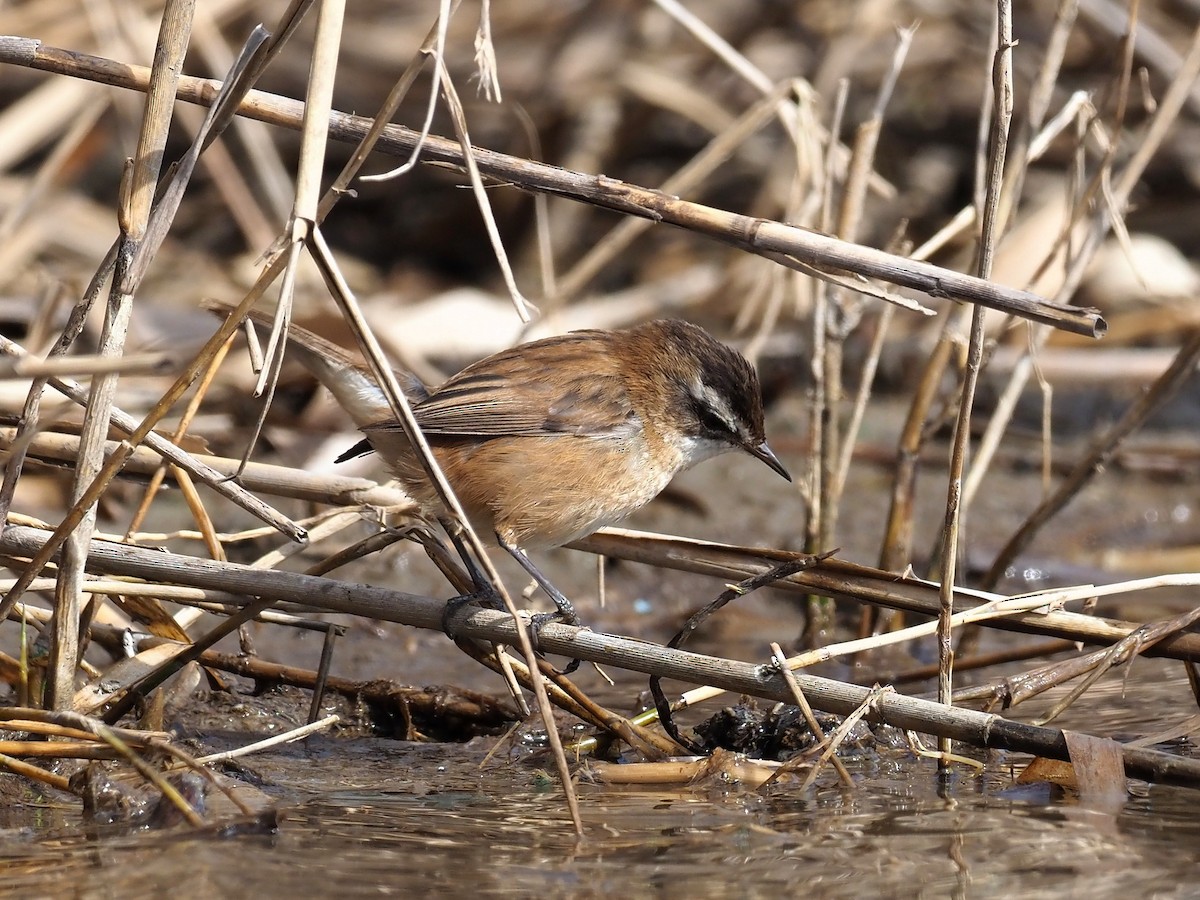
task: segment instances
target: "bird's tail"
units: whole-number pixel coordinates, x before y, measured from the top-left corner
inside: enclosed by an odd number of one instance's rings
[[[291,323],[287,337],[288,347],[303,365],[331,392],[359,428],[394,418],[383,393],[373,377],[363,364],[344,348],[299,325]],[[428,397],[428,389],[413,373],[396,369],[397,379],[410,402],[416,403]],[[202,303],[204,308],[217,315],[229,315],[236,307],[225,302],[206,298]],[[251,309],[247,316],[257,324],[269,328],[273,326],[273,315],[258,309]]]

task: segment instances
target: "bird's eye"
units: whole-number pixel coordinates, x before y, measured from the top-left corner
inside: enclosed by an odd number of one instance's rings
[[[715,411],[702,402],[696,402],[695,407],[696,414],[703,428],[707,431],[725,435],[734,433],[734,429]]]

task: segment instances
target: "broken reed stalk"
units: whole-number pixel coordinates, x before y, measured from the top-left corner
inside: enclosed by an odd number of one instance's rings
[[[970,441],[970,422],[982,359],[984,334],[984,309],[976,305],[972,310],[969,338],[952,441],[948,476],[945,523],[940,550],[941,577],[937,639],[939,667],[938,680],[938,701],[948,706],[952,705],[953,650],[951,621],[954,611],[954,584],[957,568],[962,508],[962,482]],[[1004,217],[1001,212],[1001,198],[1013,104],[1012,61],[1012,12],[1010,0],[999,0],[997,7],[996,48],[992,63],[991,118],[986,166],[986,188],[979,217],[981,224],[977,269],[980,279],[990,278],[997,245],[1004,226]],[[942,736],[939,740],[939,768],[948,769],[951,746],[948,738]]]
[[[115,269],[98,349],[101,358],[118,359],[123,355],[135,294],[145,270],[136,264],[153,241],[148,239],[154,193],[162,163],[175,100],[175,88],[189,40],[195,0],[168,0],[164,11],[150,77],[137,149],[126,171],[118,217],[121,230]],[[80,519],[66,536],[63,545],[51,633],[47,706],[57,709],[67,709],[74,695],[74,680],[79,658],[79,633],[83,599],[82,585],[86,554],[95,526],[97,499],[89,496],[89,487],[102,471],[103,451],[119,378],[117,371],[99,374],[93,381],[83,421],[80,446],[70,498],[73,504],[85,504]]]
[[[348,613],[437,630],[442,629],[445,601],[390,590],[279,571],[262,571],[243,566],[94,541],[87,561],[92,571],[209,587],[267,599],[297,602],[315,609]],[[539,641],[546,652],[608,664],[643,673],[788,702],[792,695],[783,677],[773,666],[745,663],[674,650],[643,642],[552,623],[543,628]],[[962,709],[887,692],[876,703],[871,718],[902,728],[939,735],[985,747],[1032,753],[1058,759],[1069,758],[1064,731],[1015,723],[1000,716]],[[1124,746],[1122,753],[1128,776],[1200,788],[1200,761]],[[795,679],[814,707],[842,715],[849,714],[871,696],[870,689],[799,673]],[[451,618],[454,633],[479,640],[512,645],[518,636],[510,615],[488,610],[462,611]],[[0,554],[16,561],[36,553],[48,538],[45,532],[22,526],[10,526],[0,538]]]
[[[609,177],[579,173],[475,147],[474,156],[482,174],[529,191],[548,193],[658,222],[671,224],[769,258],[792,257],[808,268],[849,272],[917,290],[933,296],[963,300],[1092,337],[1102,336],[1108,328],[1098,312],[1052,303],[1030,292],[1003,287],[955,271],[840,240],[775,221],[737,214],[687,201]],[[4,35],[0,40],[0,61],[139,91],[146,89],[146,69],[86,54],[45,46],[35,39]],[[289,128],[298,128],[303,117],[302,102],[253,90],[238,109],[244,115]],[[460,168],[466,164],[458,142],[430,135],[423,145],[424,160]],[[375,125],[372,119],[335,112],[330,123],[330,137],[349,142],[357,141]],[[418,134],[399,125],[387,125],[376,147],[383,152],[408,155],[417,141]],[[180,81],[178,99],[208,105],[219,87],[215,81],[184,76]]]

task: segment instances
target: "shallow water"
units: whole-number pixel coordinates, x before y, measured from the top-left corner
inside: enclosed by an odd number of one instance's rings
[[[124,833],[117,829],[72,830],[65,822],[6,834],[0,852],[4,896],[153,897],[323,897],[427,894],[438,895],[607,897],[630,891],[665,897],[765,896],[800,889],[819,897],[904,896],[1106,897],[1195,896],[1200,840],[1195,791],[1140,785],[1118,814],[1089,810],[1070,800],[1050,799],[1040,787],[1010,789],[1007,765],[998,762],[982,777],[962,773],[941,786],[933,764],[906,756],[849,766],[858,783],[852,792],[827,779],[805,794],[784,786],[763,795],[737,785],[707,785],[669,790],[581,785],[580,796],[586,835],[575,841],[553,784],[527,764],[494,762],[479,770],[483,749],[318,739],[277,762],[296,779],[282,788],[285,810],[275,835],[197,836],[188,831]]]
[[[415,890],[432,895],[608,897],[631,891],[663,897],[772,896],[799,889],[818,897],[1192,897],[1200,893],[1200,825],[1197,791],[1132,782],[1128,800],[1116,810],[1091,808],[1047,785],[1012,785],[1027,757],[995,752],[981,775],[962,768],[943,781],[932,762],[902,750],[882,750],[845,759],[856,785],[845,789],[828,770],[807,791],[785,784],[762,791],[713,779],[689,786],[641,787],[598,784],[584,767],[578,782],[585,836],[576,842],[547,762],[510,743],[488,759],[496,739],[481,737],[465,745],[422,744],[381,739],[319,736],[240,762],[238,780],[260,785],[282,812],[275,833],[200,834],[182,827],[158,832],[110,826],[79,829],[75,806],[8,806],[0,834],[0,895],[27,897],[319,897],[409,895]],[[1128,681],[1111,674],[1064,716],[1062,724],[1100,734],[1136,734],[1161,726],[1165,709],[1189,716],[1186,681],[1177,664],[1145,659]],[[1058,688],[1025,710],[1030,717],[1062,695]],[[217,741],[233,745],[243,740],[229,733]],[[1195,755],[1195,744],[1181,744],[1174,750]]]

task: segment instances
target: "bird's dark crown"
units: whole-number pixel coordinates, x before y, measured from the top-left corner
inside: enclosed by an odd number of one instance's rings
[[[741,353],[719,341],[699,326],[679,320],[658,320],[639,327],[655,334],[661,355],[659,360],[648,360],[675,389],[671,404],[678,421],[690,423],[693,434],[741,446],[753,446],[762,442],[765,434],[760,385],[754,369]]]

